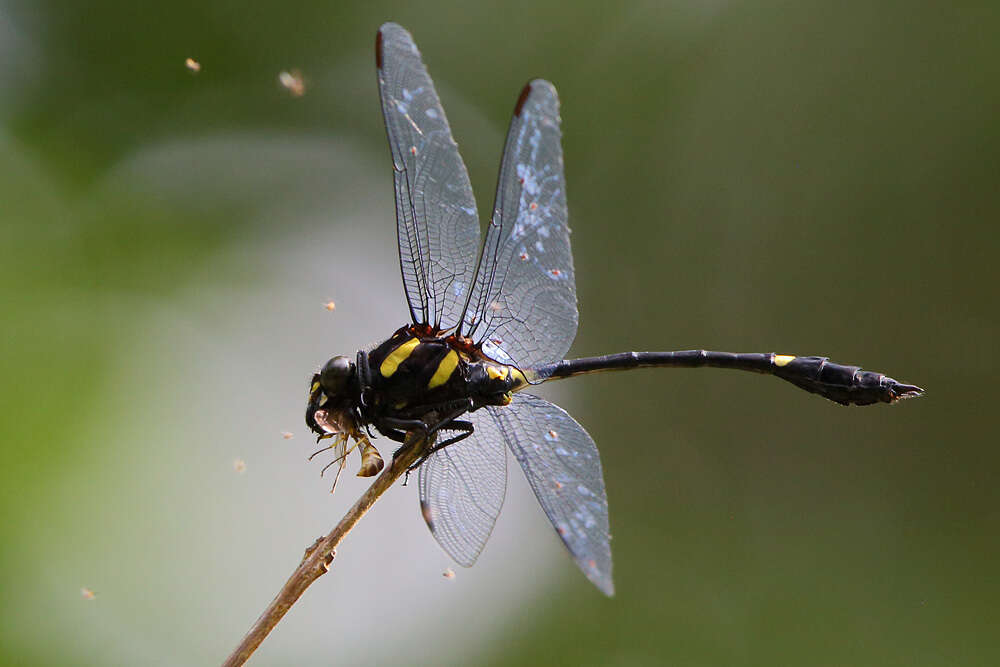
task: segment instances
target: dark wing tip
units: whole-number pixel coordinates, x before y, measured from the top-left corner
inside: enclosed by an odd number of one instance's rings
[[[421,499],[420,506],[421,513],[430,531],[433,533],[435,529],[435,517],[433,512],[428,503]]]
[[[534,82],[528,82],[522,89],[514,109],[514,114],[515,118],[520,116],[524,105],[530,95],[532,88]]]
[[[558,109],[558,95],[554,85],[550,82],[544,79],[538,78],[530,81],[524,86],[520,94],[514,109],[514,118],[519,117],[529,97],[536,95],[537,103],[541,107],[553,107]]]
[[[384,63],[384,33],[401,33],[408,40],[412,41],[412,39],[407,31],[403,27],[396,23],[392,22],[387,22],[382,24],[377,32],[375,44],[377,68],[381,70]],[[400,35],[388,34],[390,41],[394,36],[399,37]]]

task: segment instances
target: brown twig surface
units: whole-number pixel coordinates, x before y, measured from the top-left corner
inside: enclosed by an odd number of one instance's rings
[[[378,477],[334,528],[324,537],[320,538],[306,550],[303,560],[239,644],[222,665],[226,667],[236,667],[244,664],[276,625],[310,585],[329,570],[336,548],[346,535],[367,512],[379,497],[393,485],[422,454],[425,446],[421,436],[410,433],[402,451]]]

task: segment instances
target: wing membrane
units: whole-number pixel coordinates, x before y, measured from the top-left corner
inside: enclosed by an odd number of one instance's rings
[[[399,25],[388,23],[380,28],[376,42],[376,56],[382,109],[393,162],[398,239],[402,277],[413,322],[447,328],[457,325],[471,285],[480,235],[475,202],[468,175],[437,94],[411,35]]]
[[[569,239],[558,98],[554,87],[548,81],[534,80],[524,88],[515,108],[504,150],[493,213],[480,260],[470,305],[464,317],[465,333],[482,344],[484,352],[499,361],[516,364],[522,368],[562,359],[575,337],[578,320],[574,271]]]
[[[607,500],[598,450],[587,432],[569,415],[559,407],[535,396],[518,392],[509,406],[487,408],[495,419],[509,447],[521,466],[542,508],[579,567],[591,582],[607,595],[614,595]]]
[[[474,564],[488,539],[503,505],[506,489],[506,454],[503,437],[492,416],[483,410],[469,415],[475,430],[468,438],[441,449],[430,456],[419,469],[419,483],[421,510],[431,532],[444,551],[459,564],[468,567]]]

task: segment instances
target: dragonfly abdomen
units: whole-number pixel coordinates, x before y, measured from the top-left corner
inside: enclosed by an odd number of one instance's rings
[[[666,352],[630,352],[562,361],[535,369],[539,379],[559,379],[582,374],[648,367],[672,367],[685,368],[710,367],[740,370],[774,375],[810,392],[844,405],[868,405],[879,402],[892,403],[898,400],[922,394],[923,390],[916,386],[901,383],[883,374],[864,370],[859,367],[831,362],[826,357],[785,355],[770,353],[737,353],[703,350],[686,350]]]

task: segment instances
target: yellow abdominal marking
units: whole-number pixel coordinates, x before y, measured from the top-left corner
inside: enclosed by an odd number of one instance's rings
[[[512,387],[512,391],[517,391],[525,387],[529,384],[523,373],[519,369],[512,367],[509,368],[510,375],[514,382]]]
[[[381,375],[386,378],[390,377],[395,373],[399,366],[412,352],[419,344],[419,339],[415,338],[411,338],[391,352],[383,361],[379,368]]]
[[[797,357],[794,355],[775,355],[773,360],[776,366],[781,367],[785,366]]]
[[[318,382],[314,382],[311,387],[310,392],[312,394],[314,394],[318,391],[320,387],[320,383]]]
[[[445,356],[439,364],[434,374],[431,378],[427,386],[428,389],[433,389],[447,382],[458,365],[459,359],[458,355],[454,350],[450,350]]]

